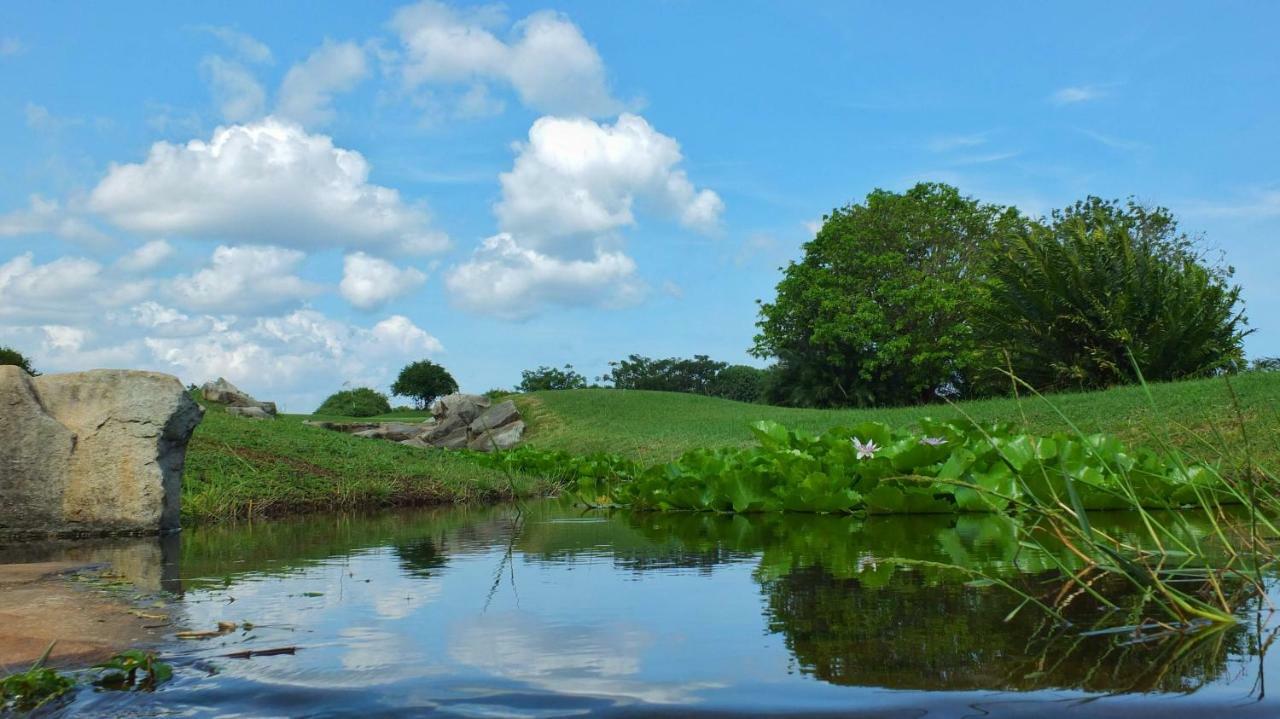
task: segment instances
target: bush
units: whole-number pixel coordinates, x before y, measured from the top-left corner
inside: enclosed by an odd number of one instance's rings
[[[393,394],[414,399],[419,409],[424,409],[438,397],[459,391],[458,385],[449,372],[441,366],[429,360],[422,360],[408,365],[402,369],[397,379],[391,388]]]
[[[632,354],[627,359],[609,363],[611,371],[600,379],[612,383],[615,388],[679,392],[710,395],[712,384],[720,371],[727,367],[727,363],[714,361],[705,355],[696,355],[691,359],[672,358],[654,359]]]
[[[562,370],[546,366],[540,366],[532,370],[525,370],[521,372],[522,379],[517,388],[520,392],[530,392],[546,390],[556,390],[581,389],[587,387],[587,381],[584,376],[576,372],[571,364],[566,364]]]
[[[946,184],[921,183],[903,193],[875,190],[862,203],[831,211],[815,237],[804,246],[804,258],[787,266],[773,302],[761,304],[753,355],[779,360],[770,395],[775,403],[806,406],[901,405],[936,401],[939,389],[970,396],[972,378],[982,365],[974,321],[982,295],[975,280],[988,252],[1009,229],[1026,223],[1015,210],[978,202]]]
[[[1136,381],[1135,362],[1147,380],[1169,380],[1207,376],[1243,368],[1244,317],[1239,309],[1240,287],[1229,284],[1233,269],[1209,264],[1193,239],[1180,232],[1169,210],[1089,198],[1011,235],[993,255],[987,269],[989,298],[982,327],[989,346],[1008,355],[1014,374],[1039,389],[1092,389]]]
[[[29,374],[34,376],[39,374],[32,366],[30,362],[26,357],[16,350],[4,346],[0,346],[0,365],[8,365],[17,366],[21,368]]]
[[[356,417],[369,417],[391,413],[391,408],[387,396],[371,388],[355,388],[337,392],[327,398],[314,413],[318,415],[330,415]]]
[[[730,365],[719,371],[711,384],[710,393],[714,396],[741,402],[756,403],[763,401],[768,374],[768,370],[745,365]]]

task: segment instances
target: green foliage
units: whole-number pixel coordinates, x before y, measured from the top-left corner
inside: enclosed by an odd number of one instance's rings
[[[713,396],[740,402],[755,403],[763,401],[770,371],[746,365],[730,365],[720,370],[710,384],[708,393]]]
[[[1232,500],[1213,467],[1186,463],[1143,448],[1129,449],[1116,439],[1105,435],[1074,436],[1064,433],[1041,437],[1016,430],[1013,425],[920,420],[920,432],[894,430],[876,421],[835,428],[817,436],[790,430],[775,422],[761,420],[752,427],[758,446],[740,449],[692,449],[671,463],[646,467],[618,456],[598,455],[583,457],[523,447],[487,460],[508,470],[536,473],[570,481],[570,493],[588,506],[622,506],[645,510],[684,510],[730,512],[865,512],[889,514],[1010,511],[1026,506],[1054,506],[1070,498],[1085,509],[1170,508],[1194,503],[1203,494],[1221,494],[1223,502]]]
[[[1250,370],[1255,371],[1264,371],[1271,372],[1280,371],[1280,357],[1269,356],[1256,358],[1251,362]]]
[[[0,346],[0,365],[11,365],[20,367],[29,374],[34,375],[40,374],[32,366],[29,359],[16,350],[5,346]]]
[[[563,369],[559,369],[546,366],[540,366],[532,370],[524,370],[521,374],[522,378],[517,390],[524,393],[536,391],[581,389],[587,386],[586,377],[575,371],[571,364],[566,364]]]
[[[516,393],[512,391],[498,388],[493,388],[483,393],[484,397],[497,401]]]
[[[373,389],[364,387],[340,391],[328,397],[314,413],[318,415],[331,415],[353,417],[371,417],[391,413],[391,408],[387,396]]]
[[[1211,266],[1190,237],[1179,231],[1174,217],[1164,208],[1147,209],[1130,202],[1125,205],[1092,197],[1053,214],[1047,222],[1024,226],[999,245],[987,268],[990,299],[982,318],[984,339],[992,348],[1008,351],[1014,374],[1038,389],[1097,388],[1137,381],[1134,362],[1149,381],[1208,376],[1242,368],[1245,318],[1237,308],[1241,288],[1229,284],[1232,268]]]
[[[617,389],[648,390],[697,394],[709,394],[713,383],[718,373],[727,367],[727,363],[711,360],[707,355],[696,355],[691,359],[673,358],[655,359],[633,354],[626,359],[609,363],[611,370],[601,380],[610,383]]]
[[[137,650],[128,650],[112,656],[109,660],[93,667],[103,673],[94,683],[104,689],[124,690],[153,691],[159,685],[169,680],[173,673],[171,666],[158,660],[154,653]]]
[[[45,705],[70,691],[75,685],[74,679],[44,665],[53,647],[52,643],[31,668],[24,672],[10,675],[0,679],[0,711],[14,710],[21,711],[33,711]]]
[[[429,360],[422,360],[410,364],[403,368],[391,389],[393,394],[414,399],[419,408],[425,408],[438,397],[458,391],[458,386],[451,374],[443,367]]]
[[[762,303],[753,354],[778,359],[778,376],[771,386],[769,403],[800,406],[863,406],[906,405],[936,401],[938,392],[971,396],[971,380],[982,364],[974,322],[982,297],[977,288],[975,270],[983,265],[983,253],[1002,236],[1025,221],[1014,210],[978,202],[946,184],[921,183],[903,193],[875,190],[862,203],[831,211],[813,240],[804,245],[804,259],[785,268],[774,302]]]

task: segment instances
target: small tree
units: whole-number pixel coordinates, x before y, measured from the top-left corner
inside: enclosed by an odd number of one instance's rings
[[[525,370],[521,372],[522,379],[517,388],[520,392],[530,392],[546,390],[557,390],[580,389],[587,387],[586,377],[576,372],[571,364],[566,364],[562,370],[546,366],[540,366],[532,370]]]
[[[609,363],[611,369],[609,373],[600,378],[603,382],[611,382],[616,389],[632,389],[705,394],[711,394],[711,386],[718,373],[726,367],[727,363],[711,360],[707,355],[695,355],[692,359],[676,358],[655,359],[633,354],[626,359]]]
[[[34,376],[39,374],[32,366],[30,362],[26,357],[16,350],[4,346],[0,346],[0,365],[10,365],[20,367],[29,374]]]
[[[387,396],[373,389],[363,387],[339,391],[328,397],[314,413],[318,415],[361,417],[370,417],[389,413],[391,409]]]
[[[1041,389],[1090,389],[1137,381],[1135,362],[1147,380],[1168,380],[1206,376],[1242,369],[1246,319],[1242,315],[1239,286],[1230,284],[1232,269],[1208,263],[1196,240],[1181,232],[1169,210],[1090,197],[1010,236],[991,260],[986,277],[990,300],[980,328],[992,347],[1008,352],[1016,376]]]
[[[710,394],[714,396],[741,402],[756,403],[763,401],[768,374],[767,370],[745,365],[730,365],[719,372],[711,383]]]
[[[419,409],[424,409],[438,397],[457,392],[458,386],[451,374],[443,367],[429,360],[422,360],[410,364],[403,368],[391,389],[393,394],[413,399]]]

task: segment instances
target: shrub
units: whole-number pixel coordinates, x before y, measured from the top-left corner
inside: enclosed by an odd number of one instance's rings
[[[517,388],[519,392],[531,392],[545,390],[583,389],[587,386],[587,378],[576,372],[571,364],[566,364],[562,370],[546,366],[540,366],[532,370],[525,370],[521,372],[522,379]]]
[[[419,409],[424,409],[437,397],[458,391],[458,385],[449,372],[441,366],[429,360],[422,360],[410,364],[403,368],[391,389],[393,394],[413,399]]]
[[[727,363],[714,361],[705,355],[696,355],[691,359],[672,358],[654,359],[633,354],[626,359],[609,363],[611,371],[600,379],[606,382],[611,382],[615,388],[679,392],[699,394],[711,394],[711,387],[718,373],[727,367]]]
[[[34,376],[39,374],[32,366],[29,359],[16,350],[4,346],[0,346],[0,365],[7,365],[18,366],[28,373]]]
[[[357,417],[369,417],[391,413],[391,408],[387,396],[371,388],[355,388],[337,392],[327,398],[314,413],[318,415],[331,415]]]
[[[985,255],[1009,229],[1026,222],[1015,210],[979,202],[946,185],[922,182],[903,193],[875,190],[861,203],[831,211],[813,240],[804,245],[804,258],[787,266],[773,302],[761,304],[753,355],[779,360],[770,396],[776,403],[808,406],[897,405],[935,401],[940,388],[967,395],[981,357],[973,321],[982,296],[975,279]]]
[[[1170,380],[1211,375],[1243,367],[1244,316],[1239,309],[1240,288],[1229,283],[1233,268],[1210,265],[1194,240],[1181,232],[1169,210],[1089,198],[1009,236],[993,255],[987,269],[989,298],[982,326],[990,347],[1008,354],[1014,373],[1037,388],[1098,388],[1136,381],[1135,361],[1147,380]]]
[[[747,365],[730,365],[719,371],[711,384],[710,393],[714,396],[741,402],[755,403],[763,401],[768,371]]]
[[[1251,362],[1250,369],[1253,371],[1280,371],[1280,357],[1269,356],[1256,358]]]

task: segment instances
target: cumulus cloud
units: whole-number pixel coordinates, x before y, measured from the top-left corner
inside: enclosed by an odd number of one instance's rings
[[[623,107],[609,92],[604,63],[593,46],[588,43],[577,26],[562,15],[547,10],[533,14],[512,26],[510,40],[500,39],[494,32],[507,21],[492,7],[461,11],[434,0],[426,0],[398,10],[391,23],[404,48],[403,79],[411,89],[427,83],[466,84],[497,82],[511,86],[524,104],[540,112],[605,116],[618,112]]]
[[[177,235],[228,242],[271,244],[305,248],[332,246],[359,247],[377,246],[411,252],[432,252],[447,248],[448,237],[430,227],[425,210],[405,203],[396,190],[369,183],[369,164],[359,152],[336,147],[328,136],[309,133],[296,124],[269,117],[258,122],[218,127],[209,141],[193,140],[183,145],[155,142],[143,163],[114,165],[89,196],[89,207],[121,228],[145,234]]]
[[[51,234],[61,238],[91,246],[102,246],[110,243],[110,238],[81,216],[78,211],[64,207],[59,201],[47,199],[39,195],[31,195],[28,199],[28,207],[6,213],[0,215],[0,237]]]
[[[219,39],[237,56],[245,61],[258,64],[269,64],[273,62],[272,52],[268,46],[250,35],[230,27],[222,26],[204,26],[202,29]]]
[[[214,252],[208,266],[191,275],[175,277],[168,292],[183,307],[199,311],[244,314],[266,314],[319,294],[321,288],[292,274],[305,257],[303,252],[268,246],[219,246]]]
[[[334,114],[332,102],[334,94],[350,91],[369,74],[369,70],[364,51],[352,42],[337,43],[327,40],[305,60],[293,66],[286,75],[280,88],[276,114],[307,125],[323,124],[332,121]]]
[[[679,165],[683,159],[678,142],[654,130],[642,117],[623,113],[612,126],[581,118],[540,117],[530,129],[528,142],[520,145],[512,171],[500,175],[503,194],[495,209],[502,229],[539,248],[559,245],[558,238],[604,234],[635,223],[634,209],[638,202],[695,230],[714,231],[724,206],[716,192],[696,189]]]
[[[221,115],[226,120],[232,122],[241,122],[257,118],[263,114],[265,108],[266,92],[253,74],[241,64],[216,55],[203,58],[200,68],[206,77]]]
[[[345,255],[343,276],[339,286],[341,294],[354,306],[363,310],[378,309],[392,299],[405,294],[422,285],[426,278],[422,272],[412,267],[401,269],[389,262],[360,252]]]
[[[453,302],[464,309],[514,320],[528,317],[550,305],[619,307],[633,304],[643,298],[646,286],[635,277],[636,264],[631,258],[620,252],[597,251],[591,259],[561,259],[518,244],[511,235],[503,233],[485,240],[469,261],[453,269],[446,278],[446,286]]]
[[[129,272],[146,272],[157,268],[174,254],[174,248],[167,242],[163,240],[153,240],[138,247],[116,261],[116,267]]]

